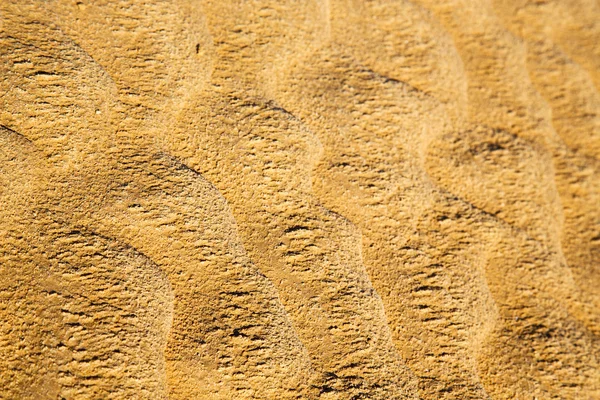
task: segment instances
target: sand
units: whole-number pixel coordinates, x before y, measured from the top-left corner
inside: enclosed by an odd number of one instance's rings
[[[370,0],[244,1],[218,0],[59,0],[31,1],[3,0],[0,7],[0,398],[7,399],[575,399],[600,399],[600,4],[595,0]]]

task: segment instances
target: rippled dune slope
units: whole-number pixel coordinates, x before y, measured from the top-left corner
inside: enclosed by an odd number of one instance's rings
[[[600,4],[595,0],[309,0],[303,1],[243,0],[4,0],[0,8],[0,399],[600,399]]]

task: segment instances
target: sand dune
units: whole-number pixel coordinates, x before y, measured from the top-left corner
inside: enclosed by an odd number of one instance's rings
[[[70,1],[23,2],[10,0],[0,3],[0,273],[0,399],[600,399],[600,259],[600,8],[596,1],[337,0],[296,2],[256,1]]]

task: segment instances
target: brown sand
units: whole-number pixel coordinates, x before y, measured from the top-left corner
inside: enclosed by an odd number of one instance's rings
[[[0,393],[1,399],[574,399],[600,399],[600,3],[595,0],[308,0],[304,1],[242,0],[5,0],[0,2]]]

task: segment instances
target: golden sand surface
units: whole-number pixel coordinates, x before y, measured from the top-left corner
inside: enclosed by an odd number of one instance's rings
[[[0,400],[68,399],[318,399],[322,400],[399,399],[600,399],[600,1],[591,0],[1,0],[0,9]]]

